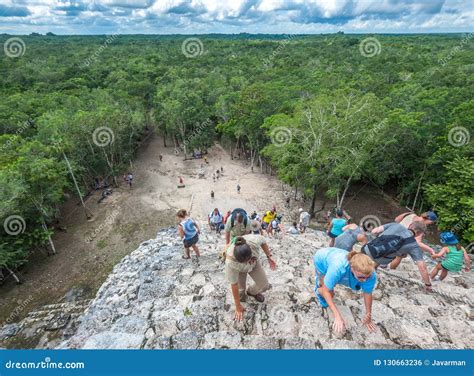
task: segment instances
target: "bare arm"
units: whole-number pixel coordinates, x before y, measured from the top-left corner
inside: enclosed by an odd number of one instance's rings
[[[272,270],[276,270],[277,266],[275,261],[273,260],[270,248],[269,248],[268,244],[265,243],[261,245],[261,247],[266,255],[268,259],[271,271]]]
[[[229,244],[230,242],[230,232],[226,231],[225,234],[225,238],[226,244]]]
[[[185,234],[184,235],[184,231],[181,225],[178,225],[178,233],[181,239],[183,239]]]
[[[403,213],[399,215],[395,218],[395,222],[399,223],[408,215],[413,214],[410,212],[405,212],[407,213]]]
[[[235,319],[239,321],[242,320],[243,316],[244,309],[241,304],[240,299],[240,297],[238,283],[234,283],[236,284],[231,284],[232,295],[233,295],[236,310],[235,315]]]
[[[436,253],[434,253],[432,254],[432,258],[439,258],[446,254],[446,253],[448,249],[447,247],[443,247],[440,252]]]
[[[379,226],[375,228],[370,232],[375,235],[382,233],[384,230],[383,224],[382,226]]]
[[[363,245],[367,244],[367,238],[365,234],[359,234],[357,237],[357,241],[361,243]]]
[[[432,248],[427,245],[422,241],[423,235],[420,235],[416,237],[415,238],[419,246],[422,250],[423,251],[430,253],[432,256],[435,252]]]
[[[464,254],[465,270],[466,271],[470,271],[471,265],[471,261],[468,254],[467,255],[467,251],[464,249],[463,248]]]
[[[372,311],[372,305],[373,299],[372,294],[368,294],[364,293],[363,295],[364,297],[364,301],[366,312],[366,314],[364,318],[363,323],[367,327],[369,331],[374,331],[376,327],[372,320],[372,315],[371,317]]]

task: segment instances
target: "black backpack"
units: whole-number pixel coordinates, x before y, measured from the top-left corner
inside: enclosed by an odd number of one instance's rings
[[[414,237],[404,238],[397,235],[381,235],[370,242],[366,245],[373,259],[387,258],[391,259],[397,257],[394,253],[400,249],[403,245],[411,243],[416,241]]]
[[[244,225],[246,228],[248,220],[248,216],[245,210],[241,208],[237,208],[233,210],[231,216],[231,227],[235,226],[234,225],[235,219],[238,213],[240,213],[243,215],[244,219]]]

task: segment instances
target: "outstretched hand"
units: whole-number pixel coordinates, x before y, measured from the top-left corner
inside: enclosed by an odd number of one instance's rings
[[[243,314],[245,310],[242,305],[238,307],[236,307],[235,314],[235,320],[240,321],[242,320],[243,316]]]
[[[367,328],[370,332],[374,332],[376,329],[376,324],[372,321],[371,316],[372,315],[366,315],[364,318],[363,323]]]
[[[344,320],[341,316],[336,316],[333,323],[332,327],[336,334],[339,335],[343,333],[345,329],[346,325],[346,324]]]
[[[271,258],[268,258],[269,265],[271,270],[273,271],[277,269],[277,265],[275,261],[270,257]]]

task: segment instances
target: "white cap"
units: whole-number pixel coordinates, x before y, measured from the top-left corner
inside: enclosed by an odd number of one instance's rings
[[[303,210],[303,208],[299,208],[299,212],[302,212]]]

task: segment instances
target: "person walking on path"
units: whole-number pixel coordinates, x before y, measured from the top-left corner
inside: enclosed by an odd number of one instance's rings
[[[336,212],[336,218],[333,218],[328,224],[328,234],[330,238],[329,247],[333,247],[334,246],[335,238],[341,234],[342,234],[343,230],[342,229],[347,223],[347,219],[344,218],[344,213],[342,209],[337,209]]]
[[[227,220],[225,227],[225,234],[226,244],[229,244],[232,238],[245,235],[250,233],[251,229],[250,225],[250,221],[245,210],[239,208],[235,209]]]
[[[411,224],[416,221],[421,221],[427,226],[435,223],[438,219],[437,215],[432,211],[427,212],[423,213],[419,216],[414,213],[410,212],[403,213],[395,218],[395,222],[399,223],[408,229]],[[422,241],[422,237],[417,237],[416,239],[418,244],[423,251],[428,253],[431,255],[435,254],[434,250]],[[401,262],[403,257],[398,257],[392,261],[391,266],[392,269],[396,269]]]
[[[128,172],[124,177],[125,182],[128,184],[130,189],[132,188],[133,178],[133,176],[131,172]]]
[[[265,299],[262,293],[271,288],[264,270],[261,265],[259,258],[261,250],[266,254],[271,270],[276,270],[277,266],[276,262],[273,260],[271,252],[264,237],[260,235],[247,235],[235,237],[225,250],[225,273],[227,281],[231,285],[231,289],[235,305],[235,319],[238,321],[242,320],[245,309],[243,307],[241,303],[246,301],[249,295],[259,302],[264,302]],[[254,284],[247,289],[247,274],[253,279]]]
[[[237,193],[240,194],[241,188],[240,184],[237,184]]]
[[[465,249],[460,244],[454,233],[447,231],[440,234],[440,243],[444,245],[440,252],[432,255],[433,259],[444,257],[444,260],[438,263],[431,272],[430,276],[432,280],[436,277],[439,272],[441,271],[439,279],[444,280],[449,272],[461,272],[464,263],[465,265],[465,272],[469,271],[471,266],[471,261]]]
[[[368,240],[364,232],[361,227],[356,224],[349,224],[343,227],[343,233],[338,236],[335,240],[334,247],[336,248],[343,249],[349,252],[353,250],[354,245],[357,243],[361,243],[362,246],[366,244]]]
[[[211,199],[214,199],[215,194],[213,190],[211,190]]]
[[[375,263],[367,255],[354,251],[348,253],[344,250],[330,247],[318,250],[313,257],[314,265],[316,273],[315,284],[315,293],[318,301],[322,308],[330,308],[334,316],[333,329],[337,334],[341,334],[346,326],[346,322],[337,308],[334,302],[334,289],[336,285],[341,284],[355,291],[361,291],[362,289],[365,307],[365,316],[362,322],[370,331],[374,331],[376,327],[372,319],[372,293],[375,287],[376,281]]]
[[[303,210],[303,208],[299,208],[300,217],[299,218],[299,226],[301,233],[304,233],[310,222],[310,218],[311,218],[309,213]]]
[[[409,255],[417,265],[422,279],[425,284],[426,291],[432,291],[432,286],[426,265],[423,259],[423,253],[415,238],[421,236],[426,232],[426,226],[423,222],[415,221],[407,229],[400,224],[394,222],[377,227],[372,230],[372,234],[379,236],[363,246],[362,251],[373,259],[376,264],[382,266],[387,266],[397,257],[405,257]]]
[[[192,219],[188,215],[186,209],[180,209],[177,213],[177,218],[179,222],[178,227],[178,233],[180,237],[183,241],[184,249],[184,254],[182,257],[185,259],[190,259],[190,247],[195,252],[197,257],[200,257],[200,252],[197,244],[199,240],[200,229],[198,224]]]

